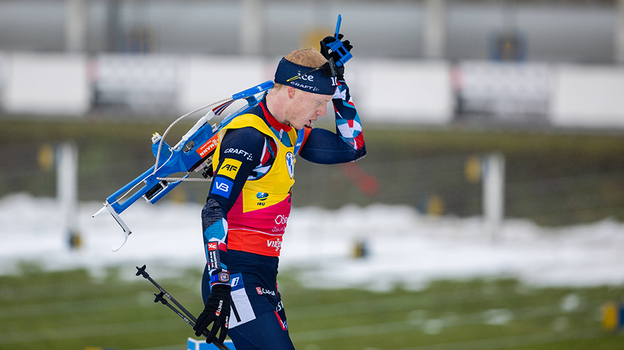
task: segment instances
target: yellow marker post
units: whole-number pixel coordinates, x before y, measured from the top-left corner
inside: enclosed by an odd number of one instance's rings
[[[37,160],[39,167],[45,171],[49,171],[53,169],[53,167],[55,160],[55,156],[53,147],[49,144],[44,144],[39,150],[37,156]]]
[[[466,160],[464,168],[464,173],[466,178],[469,182],[474,184],[478,183],[481,179],[482,173],[482,169],[481,158],[478,156],[471,156]]]
[[[604,330],[609,331],[616,331],[624,329],[623,325],[624,317],[624,308],[622,304],[618,302],[609,302],[603,306],[602,311],[602,320],[601,325]]]

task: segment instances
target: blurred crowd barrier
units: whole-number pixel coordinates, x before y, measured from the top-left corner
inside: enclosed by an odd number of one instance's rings
[[[360,59],[350,63],[346,76],[361,115],[370,123],[447,125],[454,122],[473,123],[505,123],[534,126],[609,128],[624,128],[624,100],[620,97],[624,88],[624,68],[616,66],[478,61],[463,61],[459,62],[383,59]],[[5,113],[22,114],[82,116],[97,112],[113,119],[116,114],[146,116],[180,114],[221,99],[266,80],[271,80],[278,58],[271,60],[238,56],[189,56],[104,54],[93,57],[75,54],[0,53],[0,106]]]

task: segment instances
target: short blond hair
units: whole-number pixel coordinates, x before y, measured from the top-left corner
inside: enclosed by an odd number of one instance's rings
[[[321,53],[316,50],[312,48],[307,48],[305,49],[298,49],[288,54],[284,58],[290,62],[306,67],[314,68],[319,67],[327,62],[327,60]],[[274,87],[275,90],[280,90],[284,85],[275,82]]]
[[[327,62],[326,58],[319,52],[312,48],[305,49],[299,49],[292,52],[285,56],[284,58],[289,61],[296,64],[307,67],[314,68],[321,66]]]

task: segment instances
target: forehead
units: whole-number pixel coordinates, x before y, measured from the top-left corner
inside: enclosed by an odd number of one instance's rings
[[[315,101],[320,102],[329,102],[331,101],[333,96],[331,95],[320,94],[308,92],[306,91],[301,91],[303,92],[306,99]]]

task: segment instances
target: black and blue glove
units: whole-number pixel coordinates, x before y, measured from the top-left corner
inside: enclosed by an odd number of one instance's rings
[[[353,56],[349,53],[353,47],[348,40],[342,41],[343,35],[339,34],[337,37],[333,36],[326,36],[320,43],[320,52],[332,65],[338,79],[343,81],[344,77],[344,64]]]
[[[239,319],[231,297],[231,286],[226,284],[214,284],[206,303],[204,309],[197,319],[194,329],[196,336],[200,336],[208,331],[209,324],[214,323],[206,340],[207,344],[218,340],[219,343],[223,344],[229,328],[230,308],[231,306]],[[217,340],[217,332],[219,332],[219,336]]]

